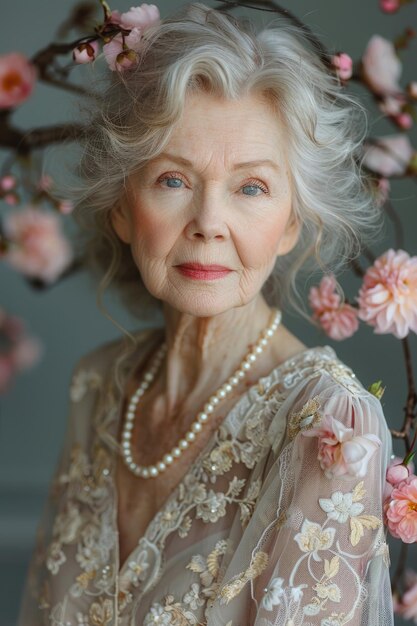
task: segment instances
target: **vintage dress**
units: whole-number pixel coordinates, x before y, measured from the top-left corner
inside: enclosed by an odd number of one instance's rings
[[[74,371],[71,387],[68,432],[42,520],[22,602],[18,626],[98,626],[127,625],[288,626],[393,625],[388,565],[389,557],[382,520],[382,499],[386,466],[390,459],[392,442],[379,400],[365,389],[329,346],[310,348],[281,364],[251,387],[237,401],[179,485],[148,526],[146,532],[119,571],[117,512],[114,472],[119,446],[116,436],[125,381],[130,372],[159,345],[154,331],[137,333],[137,345],[129,353],[121,340],[106,344],[81,359]],[[320,419],[328,413],[359,434],[375,433],[383,443],[370,460],[365,477],[327,478],[317,458],[318,438],[303,436],[303,430]]]

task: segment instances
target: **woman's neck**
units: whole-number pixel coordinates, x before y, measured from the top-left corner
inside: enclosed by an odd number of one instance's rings
[[[208,398],[218,387],[224,383],[240,364],[254,342],[271,321],[272,311],[261,294],[254,300],[243,306],[212,317],[202,318],[179,312],[165,304],[164,308],[166,340],[168,348],[166,360],[161,373],[159,403],[164,403],[164,411],[167,416],[174,416],[179,413],[184,413]]]

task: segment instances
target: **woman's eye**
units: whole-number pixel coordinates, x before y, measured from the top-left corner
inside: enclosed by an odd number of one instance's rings
[[[250,181],[245,185],[244,185],[239,189],[250,189],[249,193],[243,192],[243,195],[248,196],[256,197],[263,194],[258,194],[257,191],[261,191],[264,195],[265,194],[269,193],[267,187],[258,181]],[[165,175],[158,179],[158,183],[162,183],[166,182],[168,184],[164,185],[170,189],[180,189],[182,184],[184,180],[178,176]]]
[[[262,185],[258,184],[247,184],[242,187],[242,192],[243,190],[244,195],[255,196],[261,195],[257,192],[261,192],[263,194],[269,193],[268,192],[267,188]]]
[[[158,180],[159,183],[166,183],[166,187],[173,188],[175,189],[180,188],[184,181],[181,179],[177,177],[171,176],[166,176]]]

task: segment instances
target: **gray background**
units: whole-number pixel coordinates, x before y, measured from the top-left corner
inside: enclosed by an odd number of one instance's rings
[[[62,442],[68,403],[68,385],[72,368],[80,356],[101,343],[120,336],[120,331],[97,310],[94,287],[85,272],[75,275],[44,292],[33,291],[23,279],[4,264],[0,262],[1,306],[27,320],[30,330],[43,341],[45,348],[44,358],[38,366],[20,377],[11,391],[1,399],[0,418],[0,626],[10,626],[15,623],[19,598],[39,516],[49,482]],[[378,0],[283,0],[282,5],[290,8],[314,30],[330,49],[347,51],[355,59],[359,58],[372,34],[377,33],[387,38],[397,35],[407,26],[417,27],[417,4],[411,4],[392,16],[383,15],[378,8]],[[352,367],[365,386],[380,378],[387,387],[383,401],[384,411],[390,425],[400,426],[406,389],[401,343],[392,336],[377,336],[364,324],[353,339],[338,343],[317,332],[303,320],[284,313],[284,323],[308,346],[327,344],[335,348],[340,358]],[[52,40],[57,26],[73,5],[73,0],[43,0],[31,3],[15,0],[2,9],[0,52],[20,51],[30,55]],[[72,98],[62,91],[39,84],[31,101],[20,107],[14,118],[15,122],[25,128],[76,117]],[[393,184],[392,199],[402,218],[406,234],[405,249],[412,255],[417,254],[417,213],[415,184],[407,181]],[[141,325],[123,311],[116,298],[112,296],[107,299],[109,309],[118,322],[131,330]],[[404,55],[403,84],[417,77],[416,57],[417,45],[417,40]],[[48,153],[45,170],[59,173],[65,181],[67,160],[59,151]],[[371,131],[373,135],[393,134],[397,131],[373,110]],[[349,299],[356,295],[360,282],[347,272],[340,279]],[[388,247],[395,247],[391,227],[387,221],[385,237],[374,251],[379,254]],[[159,5],[163,16],[180,4],[161,0]],[[392,562],[395,566],[400,542],[391,541]],[[417,338],[413,334],[410,338],[416,372]],[[133,3],[128,0],[111,7],[126,11]],[[416,546],[412,547],[409,558],[417,570]],[[82,79],[86,68],[76,68],[75,75]],[[415,128],[412,133],[413,145],[417,145]],[[395,449],[402,454],[402,448],[396,442]],[[71,231],[70,217],[65,226]],[[251,10],[250,15],[257,18],[259,14]],[[358,90],[366,97],[365,90]]]

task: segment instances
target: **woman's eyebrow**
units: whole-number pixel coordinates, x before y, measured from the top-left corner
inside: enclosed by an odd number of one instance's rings
[[[270,159],[261,159],[259,160],[247,161],[239,163],[233,165],[232,170],[246,169],[250,167],[264,166],[268,166],[278,171],[280,170],[280,166],[274,161]],[[191,161],[181,156],[165,152],[160,153],[153,161],[158,161],[163,159],[167,159],[185,166],[188,167],[194,167],[194,163]]]

